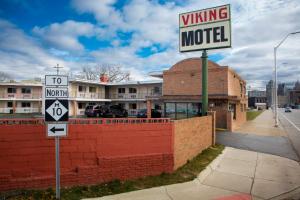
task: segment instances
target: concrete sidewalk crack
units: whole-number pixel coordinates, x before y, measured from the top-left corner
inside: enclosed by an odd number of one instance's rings
[[[254,172],[254,176],[252,180],[253,180],[251,185],[250,194],[253,195],[252,192],[255,179],[256,173],[258,162],[258,154],[260,153],[257,153],[256,163]]]
[[[168,192],[166,187],[164,187],[166,195],[171,199],[169,200],[173,200],[173,199],[169,193]]]

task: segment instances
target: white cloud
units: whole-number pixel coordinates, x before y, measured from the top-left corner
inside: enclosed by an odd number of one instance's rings
[[[36,26],[33,28],[33,32],[47,42],[49,45],[59,49],[72,51],[73,52],[80,51],[84,50],[84,46],[79,42],[78,37],[82,36],[89,37],[99,34],[101,35],[102,30],[99,28],[97,28],[92,24],[88,22],[78,22],[70,20],[69,20],[62,23],[54,23],[48,26],[44,27],[40,27]]]
[[[9,22],[5,20],[0,19],[0,56],[1,60],[0,65],[0,70],[11,74],[14,78],[19,79],[23,79],[35,77],[35,76],[40,77],[51,69],[55,65],[58,63],[61,65],[66,67],[66,71],[68,69],[67,64],[64,60],[56,58],[43,49],[37,42],[36,40],[28,36],[14,25]]]

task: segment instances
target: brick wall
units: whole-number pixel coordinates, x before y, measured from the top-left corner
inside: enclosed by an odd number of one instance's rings
[[[211,116],[201,117],[179,120],[172,122],[167,119],[114,119],[98,120],[90,119],[70,120],[68,136],[60,139],[61,177],[61,184],[63,187],[67,186],[92,184],[105,182],[117,179],[121,180],[142,177],[150,175],[157,175],[163,172],[170,172],[182,165],[208,147],[214,142],[214,112]],[[42,119],[32,120],[28,120],[11,119],[7,120],[0,120],[0,191],[20,189],[55,187],[55,155],[54,138],[46,138],[45,127]]]
[[[68,137],[61,139],[60,147],[61,165],[61,181],[63,186],[90,184],[108,181],[115,179],[122,179],[135,178],[150,175],[155,175],[165,172],[171,172],[173,169],[173,148],[172,123],[157,123],[154,125],[150,123],[134,124],[130,123],[126,124],[70,124]],[[15,124],[13,125],[1,125],[0,136],[0,191],[15,189],[38,188],[44,188],[55,185],[55,156],[54,139],[46,138],[45,126],[41,124]]]
[[[163,77],[164,81],[163,88],[163,95],[201,95],[202,91],[202,80],[201,59],[197,58],[190,58],[192,59],[187,59],[174,65],[170,69],[163,72]],[[214,63],[208,60],[208,78],[209,82],[208,87],[208,95],[215,94],[228,94],[228,86],[227,81],[228,67],[221,67]]]
[[[213,141],[213,125],[212,116],[206,116],[202,117],[197,117],[188,119],[178,120],[174,121],[174,170],[181,166],[185,164],[189,160],[190,160],[205,149],[212,145]]]

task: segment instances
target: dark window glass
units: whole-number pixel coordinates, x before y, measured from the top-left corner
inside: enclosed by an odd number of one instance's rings
[[[176,118],[178,119],[182,119],[187,118],[187,103],[177,103],[176,110],[177,108],[176,114]]]
[[[154,87],[154,92],[155,94],[160,93],[160,87]]]
[[[22,88],[21,91],[23,94],[30,94],[31,92],[31,88]]]
[[[22,108],[27,107],[31,107],[31,103],[29,102],[22,102],[21,105]]]
[[[13,102],[7,102],[7,107],[9,108],[13,107]]]
[[[125,88],[118,88],[118,93],[125,93]]]
[[[166,103],[165,106],[165,117],[173,119],[175,119],[175,103]]]
[[[83,109],[84,107],[84,103],[78,103],[78,109]]]
[[[7,93],[16,93],[16,88],[7,88]]]
[[[78,87],[78,91],[81,92],[85,92],[86,90],[86,86],[79,85]]]
[[[135,103],[130,103],[129,105],[129,109],[137,109],[137,104]]]
[[[137,93],[137,89],[135,88],[129,88],[129,93]]]
[[[96,87],[89,87],[89,92],[92,93],[96,93]]]

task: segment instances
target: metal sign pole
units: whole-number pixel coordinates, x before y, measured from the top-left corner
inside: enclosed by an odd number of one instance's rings
[[[60,154],[59,156],[60,151],[59,136],[56,136],[55,139],[55,149],[56,153],[55,151],[56,157],[56,199],[60,199]],[[56,67],[54,67],[57,71],[57,75],[59,75],[59,68],[62,68],[58,66],[60,65],[58,63]],[[58,88],[58,86],[55,87]]]
[[[60,158],[59,153],[60,151],[59,136],[56,136],[55,139],[55,149],[56,153],[55,151],[56,157],[56,199],[60,199]]]
[[[202,51],[202,58],[201,56],[202,62],[202,116],[206,116],[207,115],[208,103],[208,70],[207,51],[206,49]]]

